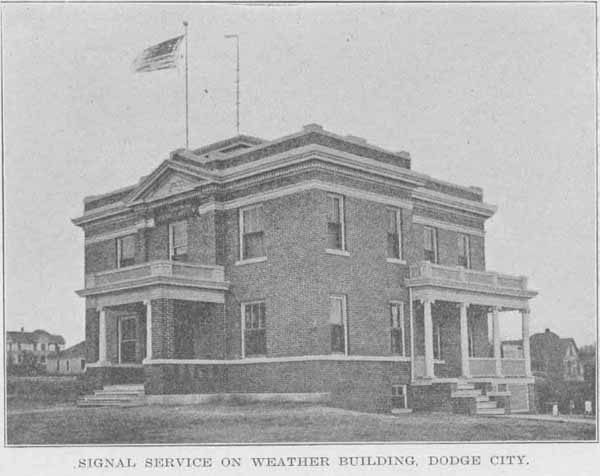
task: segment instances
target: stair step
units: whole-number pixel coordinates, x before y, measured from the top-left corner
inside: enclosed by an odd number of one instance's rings
[[[137,399],[141,396],[139,395],[130,395],[108,394],[97,394],[93,395],[88,395],[83,398],[90,400],[112,400],[125,401]]]
[[[119,396],[132,397],[136,397],[144,395],[144,392],[121,391],[115,392],[116,391],[96,390],[98,391],[94,391],[94,395],[103,396]]]
[[[477,409],[482,409],[497,408],[497,402],[493,401],[489,401],[485,402],[483,401],[479,402],[478,400],[477,405]]]
[[[144,391],[144,385],[133,384],[131,385],[107,385],[103,387],[103,390],[112,391]]]
[[[476,398],[481,396],[481,391],[479,390],[458,390],[456,391],[451,393],[451,397],[453,398],[464,397]]]
[[[505,412],[504,408],[483,408],[481,409],[477,409],[476,414],[481,415],[498,415],[505,414]]]
[[[139,402],[110,402],[88,401],[78,401],[77,406],[80,407],[131,407],[144,405]]]

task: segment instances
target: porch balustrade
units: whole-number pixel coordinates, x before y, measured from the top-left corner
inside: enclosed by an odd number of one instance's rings
[[[512,289],[522,291],[527,291],[527,278],[522,276],[514,276],[501,274],[491,271],[481,271],[466,269],[462,267],[453,267],[434,264],[427,261],[423,261],[415,265],[410,266],[410,279],[427,279],[451,282],[456,284],[473,285],[481,285],[500,288]]]
[[[186,263],[174,261],[160,260],[118,269],[89,274],[85,278],[85,289],[130,283],[147,279],[158,278],[176,278],[202,282],[224,282],[224,271],[222,266],[214,266]]]

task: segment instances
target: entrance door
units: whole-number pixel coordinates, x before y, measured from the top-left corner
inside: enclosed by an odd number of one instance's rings
[[[119,320],[119,363],[135,363],[137,360],[137,355],[138,329],[137,316],[122,316]]]

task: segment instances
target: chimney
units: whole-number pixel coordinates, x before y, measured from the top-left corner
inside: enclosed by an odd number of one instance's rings
[[[23,333],[24,333],[24,327],[21,327],[20,332]]]
[[[548,328],[546,328],[545,331],[545,333],[550,333],[550,329]]]

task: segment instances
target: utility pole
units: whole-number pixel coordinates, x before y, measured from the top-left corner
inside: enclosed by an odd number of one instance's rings
[[[236,39],[236,130],[238,136],[240,132],[240,64],[239,41],[239,34],[229,34],[224,36],[228,39]]]

